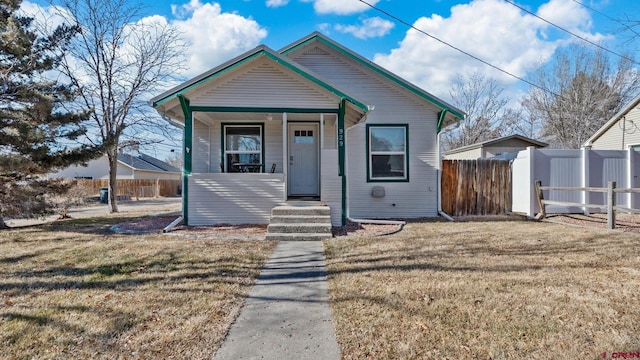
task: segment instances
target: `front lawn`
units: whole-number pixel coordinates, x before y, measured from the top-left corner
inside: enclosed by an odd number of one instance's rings
[[[196,239],[156,235],[115,235],[106,231],[110,225],[130,219],[118,218],[97,218],[61,222],[28,228],[0,231],[0,346],[3,358],[30,359],[115,359],[119,358],[154,359],[209,359],[219,347],[251,286],[275,246],[275,242],[259,241],[224,241],[200,238]]]
[[[384,237],[351,239],[335,238],[326,242],[331,305],[337,325],[337,334],[344,359],[596,359],[606,352],[606,357],[640,351],[640,235],[595,230],[538,222],[513,221],[452,223],[442,222],[410,223],[398,234]]]

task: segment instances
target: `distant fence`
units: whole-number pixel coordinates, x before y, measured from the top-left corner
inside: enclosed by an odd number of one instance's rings
[[[180,195],[182,182],[179,180],[166,180],[136,179],[132,180],[126,179],[119,179],[117,182],[117,195],[127,195],[132,198],[155,197],[167,197]],[[108,187],[108,179],[78,179],[78,186],[86,189],[88,193],[95,195],[99,195],[99,188]]]
[[[621,193],[634,194],[640,193],[640,188],[616,188],[616,181],[609,181],[607,188],[583,187],[562,187],[542,186],[541,181],[537,180],[535,184],[538,205],[540,209],[540,213],[535,218],[542,219],[546,217],[546,205],[578,206],[592,209],[597,208],[606,211],[607,215],[608,229],[615,229],[615,224],[616,212],[619,211],[636,214],[640,213],[640,209],[634,209],[616,205],[616,193]],[[577,203],[549,200],[544,200],[544,191],[570,191],[591,192],[606,193],[606,205]]]
[[[476,160],[442,160],[442,179],[441,183],[442,189],[442,210],[451,216],[501,214],[510,213],[512,201],[511,188],[511,169],[509,160],[483,159]]]
[[[619,187],[628,189],[640,187],[640,152],[632,150],[593,150],[584,148],[579,150],[553,150],[529,148],[520,152],[513,162],[513,201],[512,208],[513,212],[521,212],[533,217],[541,211],[534,185],[534,180],[539,180],[547,187],[553,187],[553,190],[545,190],[545,213],[576,213],[607,212],[601,208],[607,204],[606,192],[588,190],[592,188],[606,188],[609,181],[616,181]],[[640,207],[640,193],[615,191],[616,203],[631,209]],[[585,190],[575,190],[577,187]]]

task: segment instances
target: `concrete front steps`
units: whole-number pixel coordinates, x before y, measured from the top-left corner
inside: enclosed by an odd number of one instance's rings
[[[268,227],[266,238],[268,240],[282,240],[305,241],[323,240],[332,237],[331,229],[330,208],[325,205],[286,205],[278,206],[272,209],[270,223]]]

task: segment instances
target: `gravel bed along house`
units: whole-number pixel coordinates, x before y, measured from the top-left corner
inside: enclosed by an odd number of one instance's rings
[[[267,225],[261,224],[252,224],[232,225],[226,224],[214,226],[185,226],[180,223],[172,229],[169,234],[173,235],[186,236],[203,237],[203,236],[227,239],[264,239],[267,231]],[[125,233],[161,233],[165,227],[178,218],[180,215],[160,215],[147,217],[137,220],[120,224],[114,227],[114,231]],[[363,237],[384,235],[397,232],[402,228],[398,225],[362,224],[350,222],[346,226],[338,227],[334,227],[332,231],[334,237],[344,236]]]

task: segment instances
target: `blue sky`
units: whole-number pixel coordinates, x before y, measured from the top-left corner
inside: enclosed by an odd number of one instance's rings
[[[498,81],[515,105],[526,91],[528,86],[440,43],[355,0],[156,0],[145,2],[145,16],[178,28],[190,45],[185,58],[186,70],[182,75],[186,78],[195,76],[260,44],[264,44],[277,50],[315,31],[320,31],[329,37],[432,93],[448,101],[452,81],[459,75],[463,76],[478,72]],[[549,62],[554,52],[580,40],[560,31],[507,2],[511,0],[366,0],[370,3],[414,26],[459,48],[510,72],[524,78],[541,65]],[[633,18],[640,20],[640,2],[625,0],[520,0],[515,2],[532,12],[583,37],[618,52],[628,51],[637,58],[639,39],[632,43],[625,43],[630,34],[621,30],[622,25],[608,18],[622,19]],[[26,1],[22,4],[48,6],[48,0]]]
[[[187,70],[183,75],[187,78],[199,74],[260,44],[264,44],[277,50],[314,31],[320,31],[342,44],[448,101],[450,85],[455,76],[480,72],[501,82],[504,86],[513,90],[517,99],[527,88],[524,84],[423,35],[356,0],[156,0],[144,2],[144,15],[180,28],[191,45],[186,55]],[[550,59],[555,50],[580,41],[558,30],[503,0],[368,0],[366,1],[409,23],[459,48],[510,72],[523,77]],[[617,52],[635,51],[635,44],[623,44],[630,34],[621,31],[622,25],[609,19],[640,18],[640,2],[624,0],[518,0],[517,4],[546,19]],[[31,0],[36,4],[47,6],[49,0]]]

